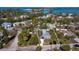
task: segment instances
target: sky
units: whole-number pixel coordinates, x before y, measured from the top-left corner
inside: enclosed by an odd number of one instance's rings
[[[35,7],[33,6],[40,7],[59,7],[57,6],[61,7],[65,7],[66,5],[66,7],[71,6],[69,7],[73,6],[73,7],[77,6],[78,8],[79,4],[79,1],[78,3],[79,0],[2,0],[0,2],[0,6],[11,7],[17,6],[18,7],[23,7],[21,6],[28,7]]]

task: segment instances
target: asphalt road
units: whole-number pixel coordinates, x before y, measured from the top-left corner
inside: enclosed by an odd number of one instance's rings
[[[0,51],[16,51],[18,48],[18,43],[17,45],[18,40],[18,36],[21,31],[22,30],[18,31],[17,35],[16,36],[12,41],[8,47],[6,48],[4,48],[0,49]]]
[[[73,44],[57,44],[53,45],[55,44],[51,45],[43,45],[42,50],[43,51],[51,50],[51,47],[53,49],[54,48],[58,48],[63,45],[68,45],[72,48],[74,44],[78,44],[79,43],[75,43]],[[36,46],[35,45],[31,45],[31,46],[19,47],[17,51],[35,51],[36,50]],[[70,51],[72,51],[71,49]]]

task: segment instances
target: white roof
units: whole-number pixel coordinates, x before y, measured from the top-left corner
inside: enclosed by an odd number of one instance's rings
[[[79,38],[74,38],[75,41],[79,42]]]
[[[8,22],[4,22],[4,23],[0,25],[5,26],[9,26],[10,25],[11,27],[12,23]]]

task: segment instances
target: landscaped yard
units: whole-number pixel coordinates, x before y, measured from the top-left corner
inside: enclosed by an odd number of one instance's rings
[[[64,36],[63,33],[60,32],[55,30],[55,29],[52,30],[49,31],[49,32],[51,35],[51,39],[45,40],[44,39],[44,44],[48,44],[46,45],[50,44],[51,41],[52,43],[53,44],[68,44],[72,43],[71,39],[74,37]]]
[[[21,33],[20,32],[18,39],[19,37],[18,41],[18,45],[21,46],[34,45],[35,45],[39,44],[39,40],[36,34],[30,34],[31,30],[30,32],[30,29],[24,28],[26,29],[23,29]],[[32,31],[33,31],[33,30],[32,29]]]

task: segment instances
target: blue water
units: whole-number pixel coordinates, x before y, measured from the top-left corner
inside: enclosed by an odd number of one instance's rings
[[[40,10],[42,11],[40,12],[49,13],[49,9],[53,10],[52,11],[52,13],[79,13],[79,7],[50,7],[52,8],[47,7],[47,9],[45,6],[44,10]],[[0,7],[0,11],[2,8],[2,10],[11,9],[18,9],[24,11],[29,11],[30,10],[31,12],[32,8],[44,8],[42,7]]]

